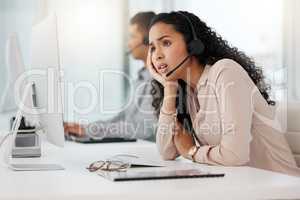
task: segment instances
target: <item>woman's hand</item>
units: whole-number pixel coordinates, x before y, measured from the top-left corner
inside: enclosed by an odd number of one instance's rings
[[[147,61],[147,67],[150,72],[150,73],[154,79],[158,81],[158,82],[164,86],[166,81],[157,71],[154,66],[152,62],[152,56],[151,49],[148,50]]]
[[[152,56],[151,49],[149,49],[147,57],[147,67],[150,72],[150,73],[154,79],[158,81],[159,83],[163,85],[164,88],[167,87],[173,90],[176,90],[177,93],[178,82],[176,81],[169,81],[160,74],[158,72],[152,62]]]
[[[178,152],[180,155],[186,158],[189,158],[188,153],[191,148],[191,147],[195,146],[195,143],[193,138],[191,134],[190,134],[184,129],[180,123],[177,123],[176,133],[174,137],[174,142]]]
[[[75,123],[64,123],[64,130],[65,134],[68,134],[78,136],[80,137],[85,135],[85,131],[82,125]]]

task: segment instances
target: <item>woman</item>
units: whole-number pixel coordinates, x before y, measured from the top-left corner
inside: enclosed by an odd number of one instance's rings
[[[250,58],[236,48],[232,47],[196,16],[190,13],[179,11],[181,12],[162,13],[156,16],[152,21],[149,33],[149,41],[150,45],[147,62],[151,73],[154,78],[152,94],[153,98],[153,105],[159,117],[157,133],[157,145],[163,159],[171,160],[180,155],[199,163],[204,163],[212,165],[237,166],[245,165],[284,173],[292,175],[300,176],[300,170],[297,166],[283,134],[276,128],[275,111],[275,102],[271,101],[268,93],[270,88],[266,85],[262,71]]]

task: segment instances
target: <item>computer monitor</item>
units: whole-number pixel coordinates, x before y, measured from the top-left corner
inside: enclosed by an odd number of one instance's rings
[[[40,128],[46,135],[48,141],[53,144],[60,147],[64,146],[63,110],[62,101],[62,97],[60,73],[60,68],[59,49],[57,25],[57,20],[55,15],[50,15],[32,28],[31,51],[32,52],[31,59],[31,69],[26,71],[26,85],[21,100],[18,112],[17,113],[15,122],[13,125],[12,134],[13,132],[12,140],[14,143],[17,131],[19,127],[22,116],[30,116],[27,118],[32,119],[37,116]],[[51,170],[64,169],[60,166],[51,164],[26,164],[10,164],[10,167],[16,170]]]
[[[57,25],[57,18],[53,13],[39,23],[35,25],[32,29],[31,50],[32,48],[31,63],[31,70],[32,74],[29,79],[35,86],[35,91],[36,99],[32,99],[37,102],[35,102],[39,116],[40,122],[47,136],[47,140],[53,144],[61,147],[64,146],[63,112],[61,82],[60,73],[61,75],[60,66],[59,47]]]

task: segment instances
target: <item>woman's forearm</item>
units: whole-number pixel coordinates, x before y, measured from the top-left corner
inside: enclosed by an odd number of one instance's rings
[[[164,88],[164,96],[163,103],[161,108],[164,113],[166,113],[171,114],[176,113],[176,103],[177,87],[178,87],[177,84],[171,83],[167,84],[166,84]]]
[[[169,85],[164,87],[164,97],[163,102],[160,113],[158,125],[157,136],[157,142],[158,148],[163,159],[167,160],[171,160],[177,158],[178,154],[176,147],[173,140],[174,136],[174,128],[176,124],[176,103],[177,85]]]

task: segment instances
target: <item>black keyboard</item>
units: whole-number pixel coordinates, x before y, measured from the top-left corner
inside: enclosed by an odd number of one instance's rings
[[[134,138],[128,138],[112,137],[98,138],[94,138],[87,136],[80,137],[69,134],[67,135],[65,135],[65,139],[69,141],[74,141],[80,143],[113,143],[120,142],[135,142],[138,141]]]

